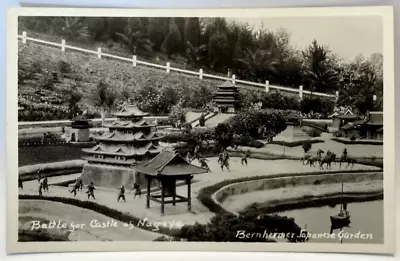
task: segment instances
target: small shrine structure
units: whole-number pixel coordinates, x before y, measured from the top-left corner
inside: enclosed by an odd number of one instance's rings
[[[141,111],[135,106],[131,105],[126,107],[113,115],[118,118],[110,124],[104,126],[110,129],[109,131],[100,136],[94,137],[98,144],[91,148],[82,150],[89,155],[85,158],[88,163],[84,165],[83,172],[81,177],[84,183],[94,182],[96,186],[109,187],[115,188],[123,185],[127,187],[132,187],[135,182],[141,185],[142,181],[136,172],[135,167],[137,164],[151,160],[155,156],[161,151],[161,147],[158,141],[163,137],[156,132],[156,124],[148,124],[143,117],[149,115]]]
[[[230,81],[225,81],[222,85],[218,86],[218,90],[217,92],[214,100],[217,106],[219,112],[223,113],[227,112],[230,113],[234,113],[238,110],[239,106],[239,92],[236,86]]]
[[[90,120],[81,115],[78,116],[72,119],[71,130],[70,128],[69,135],[69,140],[72,142],[86,142],[90,141],[90,132],[91,124]]]
[[[138,172],[143,173],[147,183],[147,190],[146,207],[150,209],[150,200],[161,204],[161,214],[165,214],[165,204],[173,204],[187,202],[188,211],[191,211],[191,183],[194,175],[208,172],[202,168],[189,163],[179,154],[174,151],[163,150],[153,159],[147,163],[139,164],[136,168]],[[177,181],[185,181],[187,188],[187,196],[178,195],[176,192],[176,185]],[[161,186],[161,192],[157,192],[151,193],[151,185],[153,180],[157,180]]]

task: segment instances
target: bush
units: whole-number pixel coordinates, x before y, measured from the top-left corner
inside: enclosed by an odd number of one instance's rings
[[[302,126],[302,131],[304,132],[311,137],[320,137],[320,136],[322,133],[322,131],[318,129],[311,127],[304,126],[303,128]]]
[[[226,122],[230,127],[233,133],[238,135],[245,136],[249,136],[256,139],[263,139],[270,140],[279,133],[286,129],[286,122],[283,114],[281,111],[273,110],[259,110],[249,109],[251,110],[242,111],[227,120]]]
[[[332,99],[313,96],[304,96],[301,102],[301,111],[303,114],[316,113],[320,113],[324,116],[322,117],[325,118],[331,113],[332,113],[335,105],[334,101]]]
[[[309,140],[305,141],[304,140],[302,147],[305,153],[306,153],[311,149],[312,145],[311,141]]]
[[[272,109],[291,110],[300,111],[300,101],[298,97],[294,96],[284,95],[278,91],[274,91],[263,95],[262,106],[263,109],[268,109],[266,108]]]
[[[186,123],[186,116],[187,110],[182,107],[182,103],[178,103],[172,107],[171,111],[168,117],[168,121],[172,123],[175,127],[181,128],[184,123]]]

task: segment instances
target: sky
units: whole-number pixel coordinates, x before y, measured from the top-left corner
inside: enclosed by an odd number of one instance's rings
[[[357,55],[362,54],[367,57],[374,53],[383,53],[383,38],[382,21],[381,17],[376,16],[362,17],[356,17],[287,17],[265,18],[252,18],[248,19],[240,18],[233,18],[229,20],[246,22],[255,28],[260,28],[262,23],[265,29],[274,31],[280,28],[285,28],[291,35],[291,44],[295,47],[305,49],[315,38],[319,44],[329,46],[332,52],[336,53],[338,57],[348,61],[354,59]]]

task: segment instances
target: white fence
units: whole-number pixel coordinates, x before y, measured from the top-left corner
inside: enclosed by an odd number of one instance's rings
[[[311,94],[316,96],[334,98],[337,100],[340,92],[336,92],[336,95],[314,92],[303,90],[303,86],[299,86],[299,88],[292,88],[273,85],[270,85],[268,80],[264,83],[257,83],[244,80],[236,79],[236,75],[232,75],[232,77],[226,77],[209,74],[204,73],[202,68],[198,72],[175,68],[170,66],[170,62],[167,62],[166,65],[155,64],[143,61],[138,60],[136,54],[131,58],[122,57],[105,53],[102,52],[101,48],[98,48],[97,51],[81,48],[73,46],[67,45],[65,40],[61,40],[61,43],[50,42],[30,37],[27,37],[26,31],[21,34],[23,35],[17,35],[18,39],[21,39],[24,45],[28,40],[37,43],[61,48],[62,52],[64,52],[68,49],[96,55],[99,60],[103,57],[107,57],[131,63],[135,67],[139,65],[142,65],[166,70],[167,74],[173,71],[183,73],[196,76],[200,79],[208,78],[225,81],[228,80],[232,81],[233,85],[237,83],[245,86],[259,89],[262,88],[268,93],[271,89],[288,92],[294,93],[298,93],[299,97],[302,98],[304,94]]]

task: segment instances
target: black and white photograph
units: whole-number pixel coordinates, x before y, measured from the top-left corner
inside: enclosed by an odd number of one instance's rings
[[[313,8],[298,10],[219,10],[150,10],[54,9],[26,8],[13,10],[8,18],[10,71],[7,87],[8,154],[8,206],[8,239],[14,252],[52,251],[59,246],[70,251],[95,249],[101,251],[121,243],[129,250],[151,249],[152,245],[173,246],[175,250],[198,249],[198,245],[211,246],[216,251],[223,242],[225,249],[248,251],[254,243],[258,251],[364,252],[389,253],[393,251],[394,197],[394,91],[392,9],[387,7],[361,8]]]

